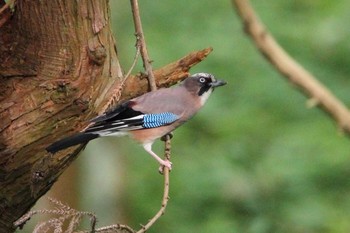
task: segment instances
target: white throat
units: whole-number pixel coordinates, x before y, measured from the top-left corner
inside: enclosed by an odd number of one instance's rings
[[[210,88],[210,89],[201,95],[200,98],[201,106],[203,106],[206,102],[210,96],[213,90],[213,88]]]

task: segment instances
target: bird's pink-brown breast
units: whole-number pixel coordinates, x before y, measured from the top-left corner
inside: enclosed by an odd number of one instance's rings
[[[137,111],[145,113],[158,113],[169,112],[177,115],[180,118],[171,124],[155,128],[130,131],[131,137],[140,142],[153,141],[171,132],[181,125],[193,116],[198,110],[201,106],[200,99],[197,98],[185,89],[183,88],[176,87],[174,88],[161,89],[156,92],[150,92],[140,97],[138,97],[132,100],[132,108]]]
[[[163,126],[155,128],[153,128],[138,130],[130,131],[129,133],[132,138],[140,143],[143,143],[152,142],[157,139],[171,132],[175,129],[174,124],[171,125]]]

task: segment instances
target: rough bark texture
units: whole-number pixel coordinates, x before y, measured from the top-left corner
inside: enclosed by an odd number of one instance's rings
[[[119,101],[139,95],[147,91],[147,81],[142,75],[130,77],[122,88],[120,84],[123,74],[119,63],[114,39],[111,35],[108,1],[92,0],[79,1],[61,0],[45,0],[39,1],[19,0],[13,15],[0,29],[0,191],[0,232],[14,232],[13,222],[31,208],[40,196],[47,192],[63,171],[74,159],[83,146],[65,150],[53,156],[45,152],[45,148],[54,141],[84,128],[87,124],[87,120],[111,105],[111,100],[121,92],[121,97],[115,100]],[[186,77],[191,66],[201,61],[211,52],[211,47],[202,51],[195,52],[155,72],[156,79],[158,86],[169,86]]]
[[[0,30],[1,37],[0,68],[1,81],[0,94],[1,107],[0,140],[1,159],[0,164],[0,184],[1,188],[0,199],[0,231],[7,232],[11,230],[13,222],[30,208],[40,196],[46,192],[64,169],[75,157],[67,154],[59,154],[53,158],[45,152],[45,147],[60,135],[69,134],[83,126],[79,125],[92,113],[103,105],[103,101],[108,97],[103,95],[122,75],[110,30],[108,6],[106,1],[23,1],[18,1],[14,16]]]

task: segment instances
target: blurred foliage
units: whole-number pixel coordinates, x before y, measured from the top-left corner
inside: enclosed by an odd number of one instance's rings
[[[228,85],[217,90],[199,114],[176,131],[172,143],[172,160],[174,168],[171,173],[170,200],[166,213],[148,232],[174,232],[178,233],[199,232],[238,232],[257,233],[280,232],[291,233],[350,232],[350,140],[338,131],[336,123],[318,108],[307,109],[305,104],[307,99],[276,72],[272,66],[262,57],[242,30],[242,25],[229,0],[177,1],[164,0],[160,1],[142,0],[139,5],[149,52],[155,68],[160,67],[183,56],[189,52],[211,46],[215,49],[206,60],[193,68],[191,72],[209,72],[227,81]],[[137,228],[140,223],[145,223],[158,210],[163,190],[163,178],[157,172],[157,163],[138,146],[126,138],[109,138],[90,143],[78,162],[80,167],[81,209],[95,212],[100,217],[99,226],[120,222]],[[349,44],[350,31],[346,25],[350,20],[350,1],[345,0],[331,1],[327,0],[267,1],[253,0],[252,4],[268,28],[284,48],[298,61],[328,87],[337,96],[349,106],[350,68]],[[126,71],[133,60],[135,39],[129,0],[110,0],[113,28],[123,66]],[[162,153],[162,143],[158,142],[155,147],[158,154]],[[141,62],[134,72],[142,71]]]

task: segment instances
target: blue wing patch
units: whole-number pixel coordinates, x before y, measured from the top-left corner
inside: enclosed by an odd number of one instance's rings
[[[167,125],[175,121],[180,118],[177,115],[170,112],[163,112],[165,113],[152,114],[148,114],[144,115],[143,122],[144,120],[143,127],[146,128],[154,128],[162,126]]]

